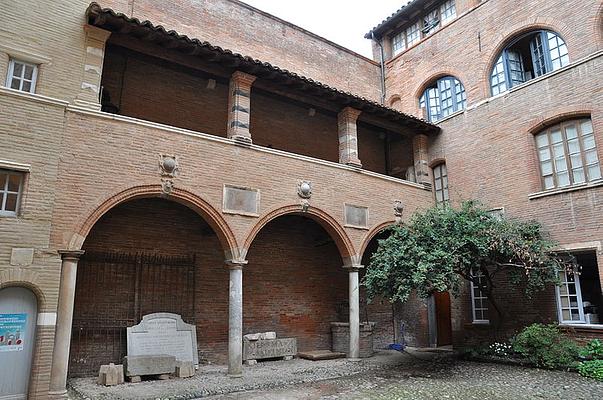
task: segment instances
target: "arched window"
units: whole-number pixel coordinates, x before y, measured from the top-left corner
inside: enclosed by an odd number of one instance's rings
[[[505,91],[512,87],[560,68],[570,63],[567,46],[561,37],[554,32],[542,30],[523,35],[506,47],[499,56],[492,70],[490,80],[492,95],[496,95]]]
[[[597,152],[592,122],[589,117],[585,119],[571,120],[552,126],[534,136],[538,153],[543,189],[547,190],[572,186],[599,180],[602,178]]]
[[[446,76],[437,80],[424,91],[420,99],[420,107],[426,109],[427,119],[432,122],[437,121],[457,111],[465,109],[466,105],[466,95],[464,87],[460,81],[454,77],[450,76]]]

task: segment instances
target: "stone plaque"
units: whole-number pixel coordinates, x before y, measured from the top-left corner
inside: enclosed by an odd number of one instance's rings
[[[345,225],[348,226],[362,228],[368,228],[368,208],[364,207],[347,204],[344,205]]]
[[[260,340],[255,341],[243,340],[243,360],[252,360],[274,358],[289,356],[295,356],[297,353],[297,343],[296,338],[282,338],[284,339]]]
[[[259,190],[255,189],[225,185],[224,188],[223,208],[224,212],[246,215],[257,216],[259,213]]]
[[[141,322],[137,325],[127,328],[127,350],[128,356],[167,355],[175,356],[178,361],[189,361],[198,367],[198,359],[196,329],[195,325],[188,324],[183,321],[180,315],[169,313],[155,313],[144,316]]]

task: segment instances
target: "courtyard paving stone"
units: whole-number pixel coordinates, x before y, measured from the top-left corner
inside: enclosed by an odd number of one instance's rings
[[[244,368],[244,378],[230,378],[226,376],[224,366],[203,366],[194,378],[163,381],[148,381],[136,384],[127,384],[116,387],[102,387],[95,384],[93,378],[75,379],[70,381],[70,396],[75,399],[179,399],[208,398],[212,400],[315,400],[364,399],[368,400],[487,399],[499,400],[538,399],[566,399],[587,400],[603,398],[603,384],[569,372],[542,370],[506,365],[459,361],[447,355],[413,352],[409,353],[381,352],[375,357],[358,362],[343,360],[332,360],[317,362],[302,360],[266,362]]]

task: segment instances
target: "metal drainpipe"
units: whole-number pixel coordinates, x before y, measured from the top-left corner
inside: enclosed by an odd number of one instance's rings
[[[381,80],[381,104],[385,104],[386,95],[385,78],[384,52],[384,48],[381,40],[378,41],[375,36],[374,32],[371,32],[371,34],[372,40],[376,42],[380,49],[380,58]]]

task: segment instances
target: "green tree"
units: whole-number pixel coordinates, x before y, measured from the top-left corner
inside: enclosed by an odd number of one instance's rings
[[[545,288],[547,284],[559,282],[559,271],[573,268],[572,260],[553,251],[557,244],[546,238],[540,223],[533,221],[525,222],[492,215],[477,202],[464,202],[458,209],[449,206],[432,208],[424,212],[414,214],[409,224],[389,228],[389,236],[379,241],[377,250],[371,257],[363,282],[367,289],[368,297],[383,296],[392,301],[405,302],[414,289],[423,299],[435,292],[448,291],[457,295],[466,281],[472,281],[488,298],[502,320],[502,310],[491,295],[496,287],[496,276],[506,271],[515,284],[523,283],[527,295]]]

